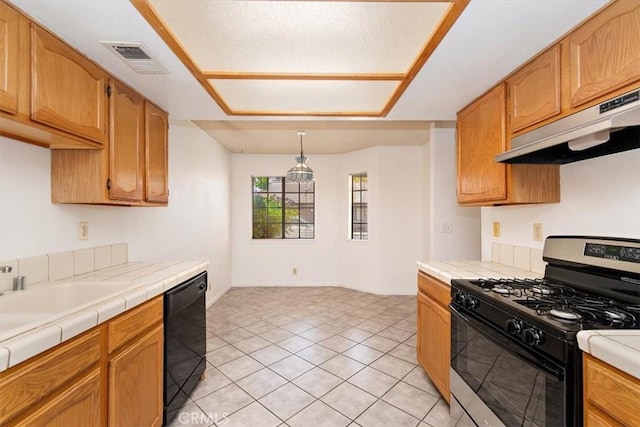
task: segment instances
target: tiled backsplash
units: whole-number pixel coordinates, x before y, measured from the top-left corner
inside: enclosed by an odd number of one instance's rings
[[[12,266],[12,271],[8,273],[0,273],[0,291],[12,290],[13,285],[13,277],[20,275],[25,276],[27,285],[45,281],[55,281],[109,267],[126,263],[128,259],[128,247],[126,243],[110,245],[72,251],[54,253],[10,260],[0,261],[0,266]]]
[[[492,243],[492,257],[491,261],[497,263],[525,270],[532,271],[537,273],[544,274],[546,265],[542,258],[542,250],[538,249],[502,244],[496,243]]]

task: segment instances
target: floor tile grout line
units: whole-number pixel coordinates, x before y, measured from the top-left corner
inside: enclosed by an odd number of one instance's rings
[[[271,341],[262,337],[261,335],[277,328],[288,329],[280,327],[286,325],[276,325],[272,328],[257,333],[246,328],[259,322],[263,322],[271,323],[264,317],[266,313],[260,313],[256,315],[253,322],[246,323],[242,326],[231,321],[229,322],[236,326],[234,330],[241,329],[250,334],[248,337],[230,342],[226,340],[212,331],[209,332],[219,338],[233,348],[241,353],[241,355],[226,362],[228,363],[241,357],[247,356],[262,366],[260,369],[233,381],[220,371],[222,375],[246,393],[246,390],[239,386],[237,382],[265,368],[288,381],[284,384],[290,383],[299,388],[293,381],[316,367],[334,376],[336,375],[321,366],[323,364],[339,355],[341,355],[363,365],[364,366],[345,379],[340,377],[340,382],[332,388],[324,392],[325,393],[318,397],[313,396],[314,400],[301,410],[319,400],[324,403],[321,399],[346,382],[368,394],[370,393],[360,388],[349,382],[349,379],[360,372],[367,367],[386,374],[387,373],[370,366],[385,356],[389,356],[393,358],[404,362],[413,365],[413,368],[400,379],[391,376],[395,381],[394,385],[390,388],[380,397],[374,396],[376,400],[359,414],[356,418],[368,410],[368,408],[384,398],[387,393],[413,371],[417,365],[413,362],[391,354],[391,351],[393,351],[401,345],[411,345],[406,343],[416,336],[411,330],[407,330],[405,324],[398,327],[398,323],[402,322],[414,315],[408,305],[410,301],[400,301],[396,303],[384,305],[381,300],[375,300],[364,305],[360,305],[352,308],[351,312],[342,310],[340,316],[334,319],[326,320],[320,324],[308,323],[314,326],[296,333],[290,330],[287,331],[293,335],[307,340],[313,343],[308,346],[292,351],[277,344],[287,339],[286,337],[276,342]],[[376,309],[369,317],[354,324],[350,321],[341,321],[349,327],[338,329],[331,330],[324,328],[331,334],[323,339],[314,338],[312,341],[300,334],[320,326],[335,322],[339,322],[341,317],[348,316],[355,316],[351,313],[354,311],[362,310],[373,305],[383,306],[385,310]],[[380,356],[366,363],[360,361],[343,353],[360,344],[375,351],[380,351],[379,349],[363,343],[363,342],[374,336],[378,336],[392,341],[396,344],[385,351],[382,351]],[[290,379],[282,376],[271,368],[271,365],[293,355],[299,358],[310,364],[313,367]],[[269,364],[263,363],[250,354],[272,345],[274,345],[290,354],[281,359],[273,361]],[[326,349],[336,352],[336,354],[329,358],[317,364],[297,354],[316,344]],[[247,352],[235,346],[236,343],[254,337],[258,337],[270,343],[263,347],[257,348],[253,351]],[[339,337],[348,340],[353,344],[341,351],[338,351],[321,343],[324,341],[335,337]],[[358,327],[364,323],[373,319],[382,317],[386,314],[388,314],[384,320],[384,327],[378,331],[376,327],[376,332]],[[404,340],[398,341],[380,334],[393,327],[412,334]],[[371,335],[368,337],[360,340],[350,338],[341,334],[353,328],[359,329]],[[329,407],[345,416],[348,420],[353,420],[352,418],[325,403]],[[304,318],[299,318],[296,314],[291,316],[296,321],[304,322]],[[325,310],[315,313],[312,315],[322,316]],[[217,369],[225,363],[216,366],[211,363],[208,364]],[[395,310],[402,306],[408,306],[401,311]],[[246,319],[247,314],[240,314],[238,318],[244,317]],[[408,383],[404,383],[419,390],[424,391]],[[249,395],[254,402],[259,400]],[[400,408],[396,408],[405,413],[408,413]],[[393,322],[389,323],[389,318],[393,319]],[[361,295],[371,295],[362,292]],[[237,410],[234,413],[246,407],[246,406]],[[233,330],[229,330],[221,333],[225,333]],[[384,402],[394,406],[390,402]],[[393,309],[393,313],[388,313]],[[296,415],[294,414],[287,420]],[[280,418],[276,416],[280,421]]]

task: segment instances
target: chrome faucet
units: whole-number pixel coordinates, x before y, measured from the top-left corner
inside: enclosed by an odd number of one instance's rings
[[[26,276],[24,276],[20,275],[13,278],[13,289],[14,291],[27,289],[26,288]]]

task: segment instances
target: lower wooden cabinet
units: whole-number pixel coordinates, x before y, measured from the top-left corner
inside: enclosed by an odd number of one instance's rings
[[[640,380],[627,374],[608,364],[586,353],[583,357],[584,401],[584,422],[586,427],[605,426],[640,426]]]
[[[126,349],[109,360],[109,414],[108,425],[113,426],[123,426],[127,425],[144,426],[162,426],[163,395],[162,391],[163,371],[163,327],[161,325],[129,345]],[[141,400],[140,396],[145,396]]]
[[[163,299],[162,295],[123,314],[12,368],[0,373],[0,426],[107,426],[157,427],[162,425],[163,395]]]
[[[450,299],[450,287],[442,282],[419,271],[418,277],[417,312],[417,359],[448,404],[450,397],[450,343],[451,331],[450,312],[448,306]]]
[[[29,416],[14,425],[27,427],[44,426],[58,427],[81,426],[98,426],[101,422],[101,386],[100,369],[98,368],[74,382],[55,397],[40,407],[30,412]]]

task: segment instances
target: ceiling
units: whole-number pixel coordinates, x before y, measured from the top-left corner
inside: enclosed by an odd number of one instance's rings
[[[258,116],[383,116],[387,114],[468,3],[468,0],[428,0],[408,2],[352,1],[285,1],[131,0],[134,5],[189,69],[226,114]]]
[[[427,142],[429,122],[454,120],[457,111],[605,4],[607,0],[472,0],[468,3],[450,0],[462,10],[449,29],[441,28],[442,38],[435,49],[424,49],[428,39],[437,29],[450,5],[448,1],[362,2],[163,0],[8,0],[170,113],[172,120],[191,120],[233,152],[256,153],[296,153],[299,149],[298,129],[306,130],[305,153],[339,153],[376,145],[415,145]],[[109,50],[101,42],[142,42],[169,74],[138,74]],[[175,41],[167,43],[138,11],[141,4],[157,8],[157,14],[169,22]]]

